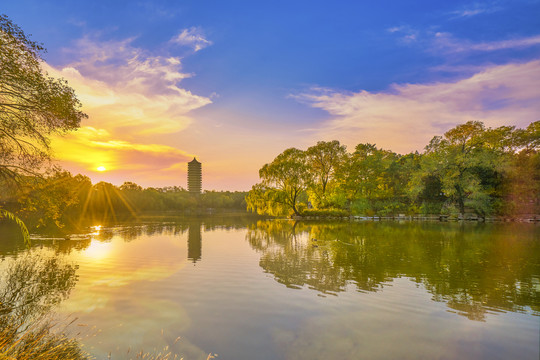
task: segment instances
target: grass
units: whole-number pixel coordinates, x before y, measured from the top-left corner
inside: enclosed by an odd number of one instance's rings
[[[78,341],[69,337],[58,329],[54,329],[56,324],[49,321],[41,321],[36,323],[20,332],[19,322],[14,320],[9,316],[5,316],[0,319],[0,360],[43,360],[54,359],[87,360],[92,358],[87,353],[83,351],[82,346]]]

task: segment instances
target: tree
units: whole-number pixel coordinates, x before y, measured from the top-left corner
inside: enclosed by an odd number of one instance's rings
[[[78,128],[81,120],[88,116],[80,110],[81,105],[74,92],[64,79],[56,79],[48,76],[41,66],[43,46],[29,39],[20,28],[4,15],[0,15],[0,177],[14,179],[23,174],[36,174],[44,163],[50,159],[50,135],[61,134]]]
[[[74,220],[80,220],[80,216],[84,216],[84,205],[91,193],[92,184],[89,178],[80,174],[73,176],[67,171],[59,169],[54,169],[41,177],[26,177],[20,183],[16,195],[19,208],[17,212],[31,228],[60,229],[69,224],[73,225]]]
[[[335,172],[339,167],[346,153],[346,146],[340,145],[339,141],[335,140],[330,142],[320,141],[315,145],[306,149],[307,162],[313,175],[313,181],[310,187],[312,195],[311,199],[316,203],[317,207],[325,208],[328,204],[327,197],[329,183],[334,179]]]
[[[50,142],[49,137],[53,134],[61,134],[79,127],[80,121],[88,116],[80,110],[81,104],[65,80],[49,77],[41,67],[41,54],[44,50],[43,46],[29,39],[20,28],[5,15],[0,15],[0,180],[5,179],[16,180],[22,174],[36,174],[45,162],[50,159]],[[13,213],[0,209],[0,216],[15,220],[21,228],[25,241],[29,243],[28,233],[23,223]]]
[[[504,180],[502,195],[506,204],[504,211],[507,215],[526,214],[537,214],[540,210],[540,120],[532,123],[525,129],[518,129],[514,131],[513,136],[515,146],[520,150],[511,158],[508,172]]]
[[[469,121],[446,132],[443,137],[439,136],[434,137],[426,148],[426,153],[422,160],[422,168],[425,176],[434,175],[438,178],[441,184],[443,194],[455,205],[460,213],[464,214],[467,206],[480,215],[484,215],[493,211],[493,194],[498,172],[503,171],[499,168],[501,160],[501,153],[509,146],[505,145],[493,146],[493,139],[499,136],[499,143],[506,139],[509,129],[501,128],[493,130],[485,128],[483,122]]]
[[[341,165],[336,174],[336,177],[339,183],[339,191],[345,194],[349,210],[354,213],[361,213],[372,212],[375,210],[384,210],[387,212],[394,212],[395,205],[390,206],[388,201],[395,197],[397,188],[403,181],[403,167],[399,162],[400,159],[398,155],[390,151],[382,149],[378,149],[374,144],[357,144],[354,153],[345,157],[346,161]]]
[[[304,151],[294,148],[289,148],[279,155],[270,163],[263,166],[259,171],[259,175],[263,183],[254,187],[246,199],[249,208],[254,209],[263,204],[269,201],[273,204],[278,204],[283,205],[287,210],[292,210],[294,214],[299,215],[298,202],[301,195],[306,189],[310,178],[310,174],[308,166],[306,162],[306,155]]]

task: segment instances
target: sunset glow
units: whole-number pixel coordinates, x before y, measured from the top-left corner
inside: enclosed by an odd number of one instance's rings
[[[539,284],[540,210],[540,0],[370,1],[137,0],[93,1],[21,0],[3,1],[0,22],[0,360],[46,358],[62,360],[121,359],[390,359],[401,358],[492,359],[540,359]]]
[[[469,120],[480,120],[489,128],[504,125],[524,127],[540,117],[540,27],[534,14],[540,12],[538,3],[505,4],[454,2],[434,2],[416,7],[397,2],[391,7],[370,3],[347,2],[331,5],[294,3],[284,13],[277,6],[249,4],[242,18],[226,4],[216,4],[210,9],[196,2],[168,5],[141,3],[110,4],[106,12],[97,5],[93,10],[81,5],[65,7],[51,1],[37,2],[25,0],[4,4],[4,11],[48,48],[44,68],[51,76],[65,78],[74,89],[88,116],[78,131],[54,138],[51,144],[59,164],[69,171],[89,176],[94,181],[107,181],[119,186],[125,181],[132,181],[143,186],[186,186],[186,163],[195,156],[203,163],[203,189],[230,190],[247,190],[258,181],[258,170],[287,147],[305,149],[320,140],[338,140],[352,150],[357,143],[371,143],[401,153],[423,150],[431,138]],[[129,16],[112,16],[123,11],[129,12]],[[302,22],[298,21],[297,13],[304,14]]]

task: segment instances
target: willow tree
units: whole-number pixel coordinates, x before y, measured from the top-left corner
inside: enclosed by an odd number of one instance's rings
[[[279,155],[270,163],[263,166],[259,171],[259,175],[262,181],[251,190],[246,199],[249,209],[255,210],[260,213],[267,213],[273,215],[281,215],[275,212],[288,213],[291,211],[296,215],[300,214],[298,204],[301,196],[308,186],[310,179],[310,174],[306,159],[306,155],[304,151],[294,148],[289,148]]]
[[[88,116],[80,110],[81,104],[65,80],[52,78],[43,70],[41,55],[44,51],[43,45],[33,41],[15,24],[6,15],[0,15],[0,178],[15,178],[19,175],[37,174],[39,170],[50,158],[50,135],[61,134],[78,128],[81,120]]]

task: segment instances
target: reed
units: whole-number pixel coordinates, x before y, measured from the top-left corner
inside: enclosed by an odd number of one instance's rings
[[[64,329],[60,329],[57,324],[47,320],[43,320],[35,323],[21,331],[20,328],[20,322],[8,316],[0,317],[0,360],[42,360],[57,359],[84,360],[93,359],[82,348],[80,342],[67,336],[63,331],[68,326],[64,326]]]

